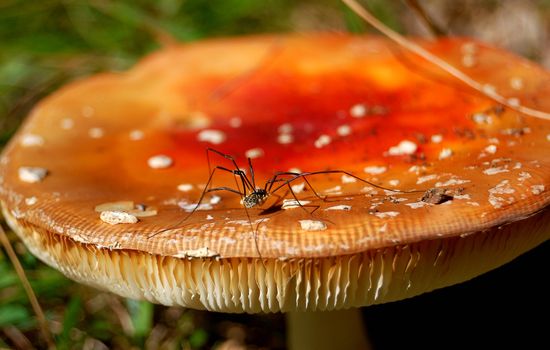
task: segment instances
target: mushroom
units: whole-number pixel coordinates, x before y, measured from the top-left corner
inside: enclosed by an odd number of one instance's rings
[[[524,116],[465,87],[418,58],[389,50],[385,38],[317,34],[313,35],[268,36],[200,42],[153,53],[125,74],[103,74],[69,85],[41,102],[2,154],[0,200],[4,216],[33,254],[74,280],[124,296],[163,304],[225,312],[286,312],[289,316],[289,341],[294,348],[356,348],[366,346],[357,308],[406,298],[473,278],[507,262],[549,238],[550,166],[550,122]],[[539,67],[500,50],[467,39],[442,39],[421,45],[457,66],[467,51],[475,62],[463,70],[508,98],[536,109],[549,110],[550,75]],[[263,187],[278,172],[290,172],[274,187],[267,186],[265,197],[244,209],[238,180],[254,178],[253,191]],[[209,180],[208,170],[218,166],[229,170],[217,169]],[[29,134],[41,142],[28,142]]]

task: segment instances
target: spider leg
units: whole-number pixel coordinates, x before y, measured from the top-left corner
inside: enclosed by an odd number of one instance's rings
[[[306,176],[311,174],[307,173],[283,172],[278,172],[267,182],[270,182],[268,188],[272,193],[277,191],[288,184],[290,189],[291,188],[289,184],[294,181],[302,177],[304,181],[309,187],[317,198],[324,201],[326,200],[327,196],[323,196],[319,194],[311,184]],[[293,176],[293,177],[284,181],[284,183],[278,186],[273,190],[271,190],[275,182],[279,182],[278,177],[281,176],[285,176],[288,175]]]
[[[323,174],[344,174],[371,186],[382,190],[386,190],[395,192],[406,193],[422,193],[426,190],[407,190],[391,189],[374,183],[364,179],[347,171],[341,170],[323,170],[325,171],[306,172],[299,174],[302,176],[309,176]]]
[[[217,150],[210,147],[206,148],[206,154],[208,162],[209,172],[210,170],[210,158],[209,156],[210,152],[218,155],[230,161],[234,167],[236,169],[234,170],[235,174],[240,173],[241,179],[243,182],[243,187],[251,192],[253,192],[255,188],[252,183],[248,178],[244,171],[240,169],[235,160],[234,157],[228,154],[223,153]]]
[[[154,233],[147,237],[150,238],[167,231],[176,228],[191,217],[200,205],[205,197],[206,193],[214,191],[211,190],[226,190],[230,192],[236,193],[242,196],[245,195],[239,191],[227,187],[209,188],[209,187],[217,170],[229,172],[229,173],[240,176],[241,180],[245,175],[240,171],[234,171],[220,166],[216,166],[211,172],[205,187],[200,196],[197,203],[191,211],[181,220],[171,227],[162,230]],[[245,189],[244,189],[246,194],[246,187]]]

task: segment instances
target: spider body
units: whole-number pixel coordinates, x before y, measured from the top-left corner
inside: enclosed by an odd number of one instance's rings
[[[243,197],[241,202],[244,207],[248,209],[258,206],[260,206],[266,201],[269,196],[268,190],[260,188],[255,188],[254,191],[247,195]]]

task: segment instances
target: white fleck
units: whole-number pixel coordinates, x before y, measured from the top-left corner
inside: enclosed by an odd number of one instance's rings
[[[492,85],[488,84],[484,84],[482,88],[483,92],[486,94],[491,96],[495,94],[496,92],[496,87]]]
[[[94,127],[89,129],[88,134],[91,138],[95,138],[96,139],[100,138],[104,136],[104,132],[102,128],[96,127]]]
[[[93,116],[95,112],[94,108],[90,106],[84,106],[81,112],[83,116],[89,118]]]
[[[543,185],[534,185],[530,187],[533,194],[538,195],[544,191],[545,190],[545,186]]]
[[[302,230],[311,231],[319,231],[326,230],[327,226],[324,222],[316,220],[299,220],[300,225]]]
[[[24,182],[31,183],[36,183],[42,181],[48,174],[48,170],[44,168],[36,167],[20,167],[18,170],[19,179]]]
[[[157,155],[150,157],[148,160],[148,164],[150,168],[157,169],[162,169],[170,167],[173,163],[173,160],[169,157],[165,155]]]
[[[435,143],[439,143],[442,142],[443,138],[444,137],[440,134],[435,134],[431,136],[431,142]]]
[[[62,118],[60,125],[62,129],[67,130],[71,129],[74,127],[74,123],[73,119],[69,118],[64,118],[63,120]]]
[[[423,207],[430,204],[426,203],[428,202],[418,201],[420,202],[409,203],[405,203],[405,204],[413,209],[417,209]]]
[[[259,148],[253,148],[246,151],[245,154],[246,157],[249,158],[253,159],[261,157],[265,154],[264,153],[263,149]]]
[[[129,138],[134,141],[140,140],[143,139],[144,135],[144,132],[140,130],[136,129],[129,132]]]
[[[351,107],[349,112],[352,117],[356,118],[360,118],[364,117],[367,113],[367,107],[363,104],[357,104]]]
[[[180,201],[182,202],[178,202],[178,206],[187,212],[190,212],[196,210],[209,210],[213,209],[212,205],[209,203],[200,203],[202,204],[194,203],[188,203],[184,201]]]
[[[453,178],[447,181],[443,182],[437,182],[435,185],[435,187],[444,187],[449,186],[458,185],[470,182],[470,180],[466,180]]]
[[[474,66],[476,62],[475,60],[475,56],[471,54],[465,54],[462,58],[462,63],[464,67],[472,67]]]
[[[211,250],[207,247],[203,247],[201,248],[182,251],[181,251],[174,255],[173,256],[177,258],[205,258],[216,257],[220,255],[220,254],[212,250]]]
[[[289,123],[284,123],[278,127],[278,132],[282,134],[288,134],[292,132],[293,130],[293,126]]]
[[[515,190],[510,186],[509,181],[510,180],[503,180],[494,187],[488,190],[490,194],[511,194],[515,192]]]
[[[128,223],[137,223],[138,221],[137,217],[128,213],[121,211],[103,211],[100,215],[100,219],[105,222],[112,225]]]
[[[364,168],[364,172],[373,175],[378,175],[383,173],[386,172],[387,168],[388,167],[382,166],[368,166]]]
[[[449,148],[445,148],[440,151],[438,159],[439,158],[441,160],[446,159],[452,156],[454,152],[453,151],[453,150]]]
[[[298,184],[292,185],[291,184],[292,191],[295,193],[300,193],[304,190],[305,186],[305,182],[303,182]]]
[[[400,182],[400,180],[396,179],[391,179],[393,180],[389,180],[388,182],[390,186],[398,186]]]
[[[209,203],[213,205],[217,204],[221,201],[221,197],[217,195],[212,195],[209,201]]]
[[[281,208],[287,210],[285,209],[290,209],[302,207],[310,203],[310,201],[305,200],[301,200],[297,201],[296,199],[284,199],[282,204]]]
[[[492,168],[485,169],[483,172],[484,174],[489,175],[494,175],[499,173],[508,172],[509,170],[504,167],[490,167]]]
[[[426,168],[423,165],[422,167],[417,165],[414,165],[412,166],[408,169],[408,172],[413,172],[417,174],[417,175]]]
[[[326,210],[340,210],[347,211],[351,210],[351,206],[349,205],[335,205],[337,206],[333,206],[323,209]]]
[[[480,112],[481,113],[476,113],[472,115],[472,119],[475,123],[480,124],[491,124],[492,122],[492,117],[484,113]]]
[[[321,148],[331,143],[332,140],[330,136],[325,134],[322,135],[321,134],[317,140],[315,140],[314,144],[316,148]]]
[[[495,208],[497,209],[503,206],[501,202],[505,200],[500,197],[497,197],[493,195],[490,195],[488,199],[489,203]]]
[[[293,142],[294,140],[293,136],[290,134],[286,134],[286,133],[284,134],[279,134],[277,138],[277,142],[281,144],[289,144]]]
[[[295,168],[291,168],[287,171],[289,172],[299,174],[301,174],[301,170],[298,168],[293,167]]]
[[[393,146],[388,150],[388,154],[393,156],[406,155],[410,155],[416,152],[417,148],[417,146],[414,142],[407,140],[402,140],[397,146]]]
[[[201,131],[197,134],[198,141],[205,142],[209,142],[213,144],[220,144],[222,143],[226,140],[226,136],[224,132],[217,130],[210,129],[206,129]]]
[[[500,143],[499,139],[495,137],[492,137],[488,139],[488,142],[492,144],[498,144]]]
[[[422,183],[434,180],[438,177],[437,176],[436,174],[429,174],[431,175],[427,175],[419,177],[416,183],[417,184],[422,184]]]
[[[495,145],[490,145],[488,146],[484,149],[486,152],[491,154],[495,154],[497,150],[497,146]]]
[[[208,214],[206,217],[206,220],[213,220],[214,219],[213,216]]]
[[[525,172],[520,172],[519,174],[518,181],[522,182],[532,177],[530,174],[531,173]]]
[[[515,90],[521,90],[523,87],[523,82],[522,78],[518,77],[512,77],[510,80],[510,86]]]
[[[350,183],[354,183],[358,180],[355,177],[347,175],[348,174],[343,174],[341,177],[341,182],[344,184]]]
[[[193,189],[193,185],[192,184],[188,184],[184,183],[185,184],[179,184],[177,187],[178,190],[182,192],[188,192],[192,190]]]
[[[239,128],[242,124],[242,119],[238,117],[232,117],[231,119],[230,117],[229,123],[230,127],[235,128]]]
[[[468,194],[463,194],[461,195],[455,195],[454,194],[453,199],[463,200],[467,200],[471,199],[471,196]]]
[[[350,135],[352,130],[350,126],[346,124],[342,125],[340,125],[337,129],[337,134],[342,137]]]
[[[520,106],[520,100],[517,98],[508,98],[507,101],[509,105],[513,107],[517,107]]]
[[[337,185],[338,186],[335,186],[331,188],[325,189],[324,192],[327,193],[336,193],[341,191],[341,186]]]
[[[460,49],[463,54],[467,55],[467,54],[471,55],[476,53],[478,49],[476,44],[473,42],[467,42],[463,44],[462,44]]]
[[[514,201],[514,197],[510,197],[507,201],[505,198],[497,196],[498,195],[511,194],[516,191],[509,185],[509,180],[503,180],[494,187],[488,190],[489,194],[488,202],[495,208],[499,208],[502,207],[503,203],[506,202],[510,203]]]
[[[379,228],[378,227],[378,232],[381,233],[385,233],[387,230],[387,223],[383,223],[385,224],[383,225]]]
[[[481,205],[477,202],[474,202],[470,201],[466,203],[469,205],[474,206],[479,206]]]
[[[513,168],[514,169],[521,169],[522,167],[522,163],[520,162],[516,162]]]
[[[550,141],[550,134],[547,134],[546,136],[546,140],[549,141]]]
[[[210,117],[203,112],[199,111],[192,111],[189,116],[190,118],[189,117],[190,124],[189,122],[189,127],[196,129],[200,129],[208,127],[211,123],[211,121]]]
[[[387,212],[377,212],[373,214],[378,217],[383,219],[384,218],[395,217],[401,213],[394,211],[389,211]]]
[[[25,198],[25,203],[26,205],[31,206],[37,203],[37,198],[34,196],[29,197]]]
[[[21,145],[25,147],[40,146],[44,145],[44,140],[42,136],[34,134],[23,134],[21,140]]]

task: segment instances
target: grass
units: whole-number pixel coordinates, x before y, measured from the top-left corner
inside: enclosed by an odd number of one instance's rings
[[[0,5],[0,147],[4,146],[36,102],[69,81],[103,71],[125,70],[142,56],[158,48],[166,40],[171,38],[186,42],[210,37],[269,32],[285,32],[310,29],[365,31],[366,25],[337,1],[247,0],[229,0],[213,2],[201,0],[117,1],[98,0],[86,1],[45,0],[41,1],[1,0]],[[246,345],[257,348],[284,348],[284,326],[281,315],[255,316],[208,313],[175,307],[165,307],[139,301],[127,300],[74,283],[32,256],[10,231],[9,237],[16,250],[49,321],[59,349],[204,349]],[[0,348],[42,348],[46,346],[39,332],[32,309],[13,268],[3,251],[0,251]],[[368,2],[374,13],[386,23],[397,29],[402,29],[404,5],[399,2],[377,0]],[[547,1],[540,1],[541,13],[547,13],[550,7]],[[485,7],[495,6],[493,1],[487,1]]]

